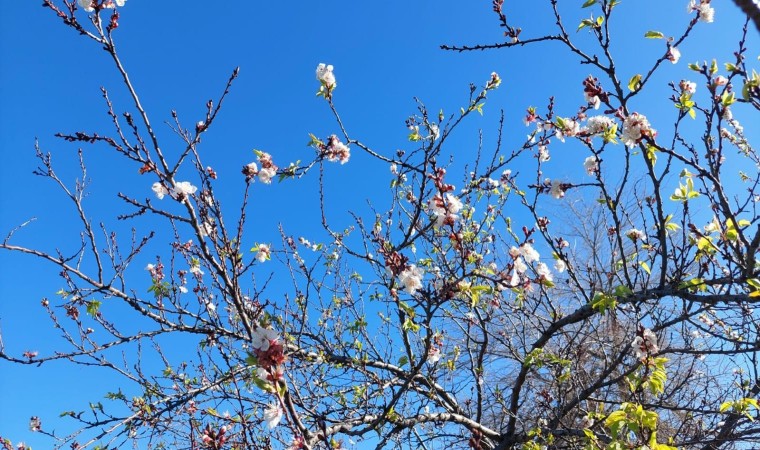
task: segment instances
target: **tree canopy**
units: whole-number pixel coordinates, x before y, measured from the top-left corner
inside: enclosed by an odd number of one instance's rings
[[[108,88],[101,88],[109,131],[63,131],[56,136],[78,150],[73,160],[78,173],[58,169],[59,159],[38,143],[36,175],[57,191],[55,203],[64,198],[79,229],[75,246],[60,235],[61,247],[27,244],[34,222],[18,223],[0,243],[5,258],[28,258],[56,269],[62,288],[56,292],[35,293],[50,321],[28,327],[52,327],[59,338],[50,349],[16,352],[21,336],[3,334],[0,349],[3,364],[44,365],[59,361],[109,372],[110,390],[62,407],[61,417],[32,416],[29,431],[46,435],[57,448],[318,449],[360,448],[595,449],[748,448],[759,445],[760,331],[755,305],[760,297],[759,157],[755,145],[760,98],[757,39],[750,15],[735,29],[723,54],[680,55],[697,31],[721,18],[709,0],[692,1],[664,28],[634,35],[622,17],[633,15],[646,25],[649,12],[636,4],[614,0],[546,1],[546,13],[520,23],[502,0],[492,1],[492,25],[502,38],[498,42],[444,43],[439,52],[514,55],[518,70],[547,70],[576,88],[525,105],[501,104],[497,93],[516,88],[505,71],[472,74],[479,81],[447,95],[460,105],[452,110],[429,107],[431,100],[417,99],[393,148],[373,145],[372,127],[361,127],[367,139],[352,130],[353,119],[341,113],[341,68],[326,61],[314,67],[313,88],[333,131],[309,132],[308,117],[288,125],[308,138],[309,156],[296,158],[275,149],[225,153],[208,148],[241,72],[235,68],[197,120],[186,120],[173,110],[160,132],[161,113],[151,112],[117,46],[120,31],[139,24],[140,17],[121,18],[133,3],[125,0],[43,0],[47,14],[94,45],[83,64],[108,65],[123,92],[115,102]],[[99,178],[134,179],[107,202],[90,206],[88,194]],[[287,208],[313,220],[310,236],[300,234],[299,219],[289,215],[262,241],[258,218],[285,216]],[[262,188],[289,189],[293,198],[263,208]],[[572,64],[566,66],[540,60],[545,46],[557,47]],[[2,446],[13,450],[24,432],[0,429]],[[347,205],[334,199],[337,191],[373,196]],[[345,178],[353,164],[383,180]],[[223,159],[240,167],[235,174],[215,169]],[[648,50],[632,54],[618,45],[634,42]],[[480,116],[492,118],[490,128],[478,130]],[[314,188],[311,205],[297,195]],[[674,66],[689,78],[670,79]],[[64,421],[72,431],[56,432]]]

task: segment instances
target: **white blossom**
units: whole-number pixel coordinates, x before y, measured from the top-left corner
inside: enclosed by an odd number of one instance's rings
[[[194,265],[190,267],[189,272],[196,276],[200,276],[204,275],[204,273],[201,269],[199,265]]]
[[[559,273],[563,273],[566,270],[567,266],[565,262],[561,259],[557,259],[555,262],[554,266],[555,270]]]
[[[551,188],[550,193],[555,199],[559,199],[563,198],[565,194],[565,190],[563,189],[562,182],[556,179],[551,181]]]
[[[632,147],[636,145],[646,136],[653,138],[656,136],[656,131],[652,129],[647,119],[644,115],[635,112],[626,117],[623,123],[623,129],[621,137],[625,145],[629,147]]]
[[[78,3],[81,8],[86,12],[91,12],[95,10],[96,9],[92,6],[93,4],[93,0],[78,0]]]
[[[429,124],[429,129],[431,134],[428,137],[429,139],[434,141],[438,139],[440,135],[440,131],[438,125],[436,124]]]
[[[594,155],[587,157],[584,161],[584,168],[588,175],[593,175],[598,172],[599,168],[599,162],[598,158]]]
[[[572,137],[577,135],[581,131],[579,123],[572,119],[568,118],[564,118],[558,121],[562,127],[560,130],[559,126],[555,132],[555,136],[563,142],[565,141],[565,137]]]
[[[279,404],[275,402],[268,405],[264,412],[264,420],[268,428],[271,429],[275,428],[280,422],[283,416],[283,411]]]
[[[544,145],[538,145],[538,158],[540,162],[546,162],[550,160],[550,154],[548,150],[548,146]]]
[[[106,0],[102,5],[106,8],[112,9],[116,7],[123,7],[125,4],[126,0]]]
[[[427,358],[427,362],[430,364],[434,364],[439,361],[442,355],[440,348],[436,347],[431,347],[428,353]]]
[[[549,268],[548,267],[546,263],[541,262],[536,265],[536,270],[537,274],[545,280],[547,281],[551,281],[553,280],[553,276]]]
[[[267,184],[271,184],[272,180],[272,179],[276,174],[276,170],[272,168],[262,168],[258,173],[259,178],[262,183]]]
[[[675,47],[669,47],[668,50],[666,57],[671,63],[676,64],[679,60],[681,56],[681,52]]]
[[[642,359],[649,355],[658,353],[659,349],[656,335],[649,329],[644,329],[641,336],[636,336],[632,343],[632,348],[637,359]]]
[[[431,198],[428,204],[429,209],[432,213],[436,221],[435,225],[439,227],[446,223],[453,223],[459,218],[457,214],[462,210],[463,204],[457,196],[448,193],[443,197],[439,194],[437,194]]]
[[[590,134],[594,135],[602,133],[614,126],[615,124],[614,120],[607,116],[600,115],[590,117],[587,121],[587,126],[586,131]]]
[[[625,235],[632,240],[635,241],[639,240],[646,243],[647,237],[646,233],[640,230],[633,228],[627,231],[626,231]]]
[[[152,190],[155,194],[158,199],[163,199],[165,195],[169,194],[169,191],[159,182],[155,182],[152,186]]]
[[[399,280],[404,287],[405,291],[410,294],[415,294],[417,290],[422,288],[422,278],[424,274],[423,270],[415,265],[413,264],[404,270],[399,274]]]
[[[257,251],[256,255],[256,259],[261,263],[263,263],[270,259],[271,250],[270,249],[269,245],[265,244],[261,244],[256,248]]]
[[[527,270],[527,266],[525,262],[524,262],[522,258],[517,258],[514,262],[514,269],[517,274],[522,274],[526,272]]]
[[[541,255],[535,250],[531,244],[526,243],[520,246],[520,252],[523,257],[527,263],[538,261]]]
[[[262,327],[257,327],[254,331],[252,339],[251,345],[254,349],[259,350],[265,352],[269,349],[271,344],[279,342],[279,335],[276,330],[271,329]]]
[[[710,5],[710,0],[700,0],[698,4],[696,0],[691,0],[688,6],[687,12],[698,11],[699,15],[699,20],[706,23],[711,23],[714,19],[714,9]]]
[[[601,104],[601,100],[599,96],[590,94],[589,92],[584,92],[584,97],[587,103],[591,104],[595,110],[598,110]]]
[[[348,146],[340,141],[340,139],[335,135],[331,135],[328,140],[328,145],[324,149],[324,156],[331,162],[339,162],[344,165],[350,159],[350,150]]]
[[[321,62],[317,67],[316,72],[316,76],[324,88],[331,89],[337,85],[333,70],[334,69],[332,65],[327,65]]]
[[[197,191],[197,187],[186,181],[182,181],[180,182],[176,182],[172,189],[171,193],[174,198],[180,198],[188,196],[193,194]]]
[[[681,80],[679,83],[679,87],[680,87],[682,91],[690,94],[694,94],[696,92],[697,84],[688,80]]]

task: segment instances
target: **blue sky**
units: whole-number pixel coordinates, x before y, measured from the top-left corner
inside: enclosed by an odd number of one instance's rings
[[[465,131],[452,141],[450,149],[463,162],[474,153],[478,129],[483,129],[486,142],[493,142],[500,107],[506,111],[507,144],[518,145],[528,131],[520,124],[526,106],[544,106],[549,95],[556,95],[559,114],[570,117],[582,102],[581,81],[589,74],[554,43],[505,51],[459,53],[439,51],[439,44],[491,43],[503,39],[489,2],[423,1],[236,2],[223,8],[207,2],[148,2],[129,0],[122,10],[118,39],[121,55],[166,150],[179,143],[164,123],[173,109],[188,126],[201,118],[206,101],[219,95],[230,72],[240,65],[240,76],[213,131],[203,140],[202,151],[224,181],[220,193],[234,198],[241,186],[240,166],[253,161],[253,148],[269,151],[280,165],[309,158],[308,132],[323,137],[338,131],[325,103],[315,97],[314,69],[320,61],[334,65],[338,83],[335,101],[352,136],[387,154],[409,145],[403,119],[415,113],[415,95],[433,111],[453,112],[466,103],[469,83],[482,84],[496,70],[505,82],[488,103],[485,116],[473,118]],[[78,246],[78,231],[71,210],[51,184],[30,174],[35,167],[34,139],[59,162],[62,175],[72,181],[76,176],[76,147],[53,138],[55,132],[89,131],[107,134],[110,130],[99,86],[107,87],[117,111],[134,111],[108,57],[94,43],[67,29],[37,1],[3,2],[0,7],[0,179],[0,234],[35,216],[37,222],[18,233],[16,243],[71,252]],[[42,416],[44,425],[53,424],[60,410],[81,408],[111,387],[104,371],[87,371],[56,363],[39,368],[13,366],[0,361],[0,435],[44,448],[48,445],[26,431],[30,415]],[[62,287],[54,269],[29,258],[0,252],[0,326],[7,351],[48,350],[55,336],[38,302]],[[685,2],[622,2],[615,50],[622,73],[631,75],[664,52],[664,42],[643,39],[646,30],[657,29],[670,36],[681,32],[688,20]],[[298,183],[255,187],[256,242],[277,242],[276,223],[293,224],[294,233],[318,235],[315,173]],[[125,209],[114,200],[117,192],[146,197],[153,181],[141,178],[131,166],[101,146],[84,146],[92,180],[90,202],[93,214],[111,220]],[[355,150],[349,165],[328,167],[328,188],[337,223],[349,224],[342,212],[372,196],[380,206],[387,198],[388,172]],[[730,2],[716,2],[716,23],[697,25],[693,40],[681,47],[682,63],[662,70],[655,82],[664,94],[667,82],[690,76],[684,64],[719,54],[727,61],[739,36],[740,14]],[[507,2],[507,14],[530,36],[540,34],[551,22],[545,2]],[[634,105],[648,115],[656,128],[666,129],[672,121],[673,109],[663,94]],[[555,177],[579,174],[582,160],[557,147],[555,160],[573,163],[555,166]],[[578,2],[566,2],[568,24],[576,24],[589,13],[573,9]],[[750,49],[757,49],[757,32],[751,32]],[[581,31],[580,42],[589,41]]]

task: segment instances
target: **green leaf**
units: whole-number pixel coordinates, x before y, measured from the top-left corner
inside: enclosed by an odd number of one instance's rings
[[[634,92],[640,89],[642,75],[640,74],[635,74],[629,81],[628,85],[628,89],[632,92]]]
[[[642,268],[646,273],[651,275],[651,271],[648,265],[645,261],[641,261],[640,264],[640,265]]]
[[[597,0],[586,0],[582,6],[582,8],[586,8],[591,6],[597,3]]]
[[[595,21],[594,23],[593,19],[583,19],[578,27],[576,31],[580,31],[582,29],[586,27],[592,27],[595,25]]]
[[[87,310],[87,314],[88,314],[93,317],[97,316],[102,302],[93,300],[88,302],[86,310]]]
[[[644,34],[645,38],[654,39],[660,39],[664,38],[664,34],[658,31],[648,31]]]
[[[398,365],[401,367],[402,367],[409,363],[409,360],[407,356],[401,356],[398,361]]]

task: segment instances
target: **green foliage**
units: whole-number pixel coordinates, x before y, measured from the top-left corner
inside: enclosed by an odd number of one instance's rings
[[[741,399],[725,402],[720,405],[719,410],[722,414],[728,412],[741,415],[745,417],[750,421],[754,421],[755,419],[751,412],[752,409],[756,410],[760,410],[760,406],[757,400],[752,398],[741,398]]]

